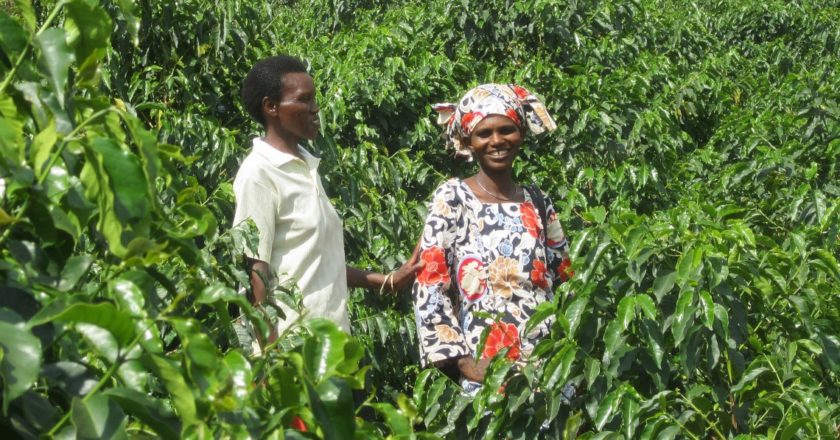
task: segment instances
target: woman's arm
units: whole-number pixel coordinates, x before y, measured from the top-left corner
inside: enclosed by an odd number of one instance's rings
[[[486,370],[493,358],[484,358],[476,360],[471,356],[464,356],[457,359],[457,367],[463,377],[471,381],[480,383],[483,382],[486,372]]]
[[[409,285],[413,282],[416,272],[422,268],[424,264],[422,261],[418,261],[419,249],[419,243],[409,260],[394,272],[392,276],[380,273],[362,270],[348,266],[346,267],[347,281],[349,287],[358,287],[375,290],[382,290],[390,292],[395,292],[401,290]]]

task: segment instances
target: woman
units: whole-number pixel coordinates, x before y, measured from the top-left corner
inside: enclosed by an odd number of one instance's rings
[[[446,124],[447,146],[455,149],[456,155],[474,159],[479,165],[478,173],[464,180],[451,179],[439,186],[434,194],[421,239],[421,261],[426,262],[415,281],[413,291],[421,353],[424,364],[431,363],[441,368],[455,363],[466,391],[476,390],[490,361],[503,348],[509,360],[524,361],[540,338],[548,334],[549,322],[544,322],[528,334],[523,334],[526,322],[540,303],[551,299],[554,286],[570,277],[567,239],[557,219],[551,202],[541,191],[524,188],[514,180],[513,163],[528,131],[537,134],[555,129],[556,125],[541,102],[527,90],[514,85],[484,84],[471,90],[457,104],[438,104],[433,107],[440,113],[439,122]],[[483,330],[490,328],[482,353],[476,354]]]
[[[234,225],[251,218],[259,229],[259,243],[257,251],[246,254],[252,290],[251,302],[260,305],[275,285],[298,288],[303,295],[303,305],[312,317],[330,318],[345,331],[351,332],[346,304],[348,286],[394,291],[409,284],[419,266],[410,261],[394,272],[387,275],[355,269],[345,265],[342,223],[324,191],[317,168],[319,159],[311,155],[300,143],[317,138],[320,126],[314,82],[301,61],[291,56],[275,56],[257,62],[244,80],[242,92],[242,103],[253,119],[265,128],[265,136],[253,139],[253,149],[240,166],[233,184],[236,201]],[[297,314],[280,303],[287,317],[272,332],[270,340],[290,325]]]

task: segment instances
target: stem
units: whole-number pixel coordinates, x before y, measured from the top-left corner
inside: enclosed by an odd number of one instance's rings
[[[113,375],[123,362],[122,354],[119,353],[117,357],[103,376],[97,383],[80,401],[85,402],[95,394],[111,379]],[[64,425],[71,415],[71,411],[67,411],[63,416],[50,430],[46,435],[46,437],[53,437],[56,431]],[[126,349],[121,351],[123,353],[128,353],[140,340],[145,330],[141,332],[128,344]]]
[[[62,141],[59,147],[52,155],[46,167],[41,169],[49,170],[54,166],[68,143],[68,139],[72,139],[83,128],[94,121],[95,119],[112,111],[119,111],[116,107],[112,106],[107,107],[107,108],[97,111],[73,129]],[[43,180],[46,178],[47,174],[46,172],[38,178],[38,184],[43,183]]]
[[[698,437],[693,434],[676,418],[670,414],[667,414],[668,419],[669,418],[679,426],[682,433],[686,434],[694,440],[700,440]]]
[[[107,108],[96,112],[76,127],[63,140],[56,152],[53,153],[47,166],[41,169],[49,170],[55,165],[64,149],[68,143],[67,139],[75,136],[83,128],[92,122],[97,118],[111,111],[119,111],[116,107],[111,106]],[[7,226],[0,237],[0,245],[4,244],[8,237],[13,224],[18,222],[29,207],[31,198],[27,198],[24,202],[22,206],[14,217],[12,222]],[[37,184],[42,184],[48,174],[47,171],[37,179]]]
[[[695,411],[710,427],[718,436],[721,440],[722,439],[728,438],[722,434],[715,424],[711,422],[704,412],[703,412],[697,407],[693,403],[690,399],[688,399],[678,391],[677,393],[682,399],[686,403],[694,409]]]
[[[61,9],[68,0],[62,0],[57,3],[41,27],[32,38],[29,39],[26,46],[21,53],[12,68],[7,74],[2,84],[0,84],[0,94],[3,94],[25,58],[32,46],[33,40],[51,25],[53,20],[56,18]]]

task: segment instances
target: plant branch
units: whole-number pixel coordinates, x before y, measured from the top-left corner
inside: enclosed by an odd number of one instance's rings
[[[30,38],[25,47],[4,79],[3,83],[0,86],[0,94],[3,94],[13,78],[16,74],[21,64],[28,54],[34,39],[36,38],[51,25],[53,20],[57,17],[61,9],[67,2],[67,0],[59,0],[39,30]]]

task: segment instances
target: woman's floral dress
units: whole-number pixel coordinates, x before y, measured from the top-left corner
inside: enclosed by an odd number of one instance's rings
[[[566,280],[571,275],[567,240],[550,201],[544,194],[549,227],[544,228],[539,213],[526,190],[524,203],[482,203],[462,180],[450,179],[436,189],[422,235],[421,258],[426,264],[416,278],[413,289],[416,319],[422,361],[424,365],[466,355],[475,357],[483,330],[490,328],[481,357],[491,357],[504,348],[509,348],[506,355],[511,361],[527,357],[540,339],[547,334],[550,322],[546,321],[527,334],[523,334],[526,323],[539,304],[552,298],[553,286]]]

